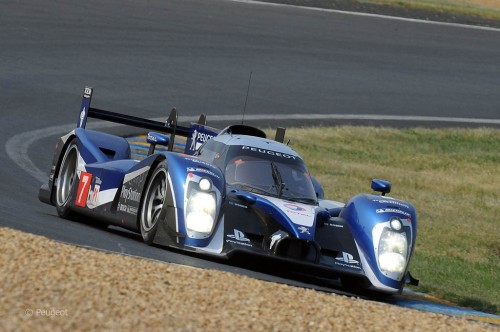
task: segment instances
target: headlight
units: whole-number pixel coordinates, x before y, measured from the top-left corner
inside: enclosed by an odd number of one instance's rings
[[[390,221],[390,225],[392,229],[397,231],[401,230],[402,226],[402,223],[400,219],[396,217],[393,217]]]
[[[211,189],[212,185],[210,180],[206,178],[201,178],[199,182],[199,188],[203,191],[209,191]]]
[[[403,273],[406,267],[408,249],[408,245],[405,233],[397,233],[385,227],[380,238],[378,249],[378,259],[380,270],[383,272]]]
[[[212,230],[215,221],[216,205],[215,197],[209,193],[193,191],[189,197],[186,208],[186,227],[188,231],[210,234]]]

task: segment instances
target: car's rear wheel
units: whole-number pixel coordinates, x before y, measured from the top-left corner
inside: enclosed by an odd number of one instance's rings
[[[143,195],[141,206],[140,219],[140,229],[145,243],[152,244],[159,222],[159,216],[163,207],[167,191],[167,170],[165,162],[161,162],[156,168],[149,180]]]
[[[69,218],[71,215],[69,206],[72,198],[73,198],[74,186],[77,185],[78,150],[76,141],[74,138],[68,146],[62,159],[57,175],[56,179],[55,202],[58,215],[63,218]]]

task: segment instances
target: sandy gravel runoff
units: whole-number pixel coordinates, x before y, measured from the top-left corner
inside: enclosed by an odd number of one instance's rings
[[[85,249],[53,241],[46,238],[0,227],[0,295],[0,331],[15,331],[120,330],[219,331],[401,331],[499,331],[494,326],[478,322],[402,308],[385,304],[257,280],[247,277],[214,270],[205,270]]]

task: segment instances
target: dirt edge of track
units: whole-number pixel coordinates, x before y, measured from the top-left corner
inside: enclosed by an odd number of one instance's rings
[[[289,330],[296,331],[319,330],[326,331],[351,330],[466,331],[478,331],[497,330],[494,326],[470,320],[417,311],[381,303],[331,294],[258,280],[252,278],[214,270],[206,270],[147,260],[77,247],[7,228],[0,228],[0,276],[3,281],[0,287],[3,298],[0,308],[0,330],[13,331],[49,330],[53,331],[74,329],[83,330],[104,329],[108,330],[163,329],[184,331],[199,330]]]

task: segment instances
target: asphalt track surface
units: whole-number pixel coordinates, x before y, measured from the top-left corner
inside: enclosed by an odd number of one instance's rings
[[[37,196],[43,175],[48,173],[56,138],[71,128],[66,125],[76,123],[83,87],[88,84],[95,88],[93,103],[95,107],[146,117],[165,117],[172,106],[176,106],[182,116],[195,116],[202,112],[211,115],[240,116],[245,102],[249,72],[253,75],[246,111],[258,125],[267,125],[270,114],[284,119],[289,114],[305,115],[288,123],[352,123],[356,115],[370,115],[363,123],[408,125],[409,121],[376,121],[377,116],[463,118],[482,119],[480,125],[498,126],[500,115],[500,31],[412,22],[286,7],[224,1],[167,1],[154,0],[142,2],[124,1],[66,1],[62,3],[30,1],[0,3],[0,137],[3,143],[0,158],[0,225],[42,235],[65,242],[133,255],[194,266],[215,268],[293,284],[300,283],[143,245],[139,236],[114,228],[104,231],[82,223],[64,221],[56,217],[55,209],[39,202]],[[345,120],[307,120],[308,114],[346,116]],[[447,121],[427,122],[428,127],[446,125]]]

